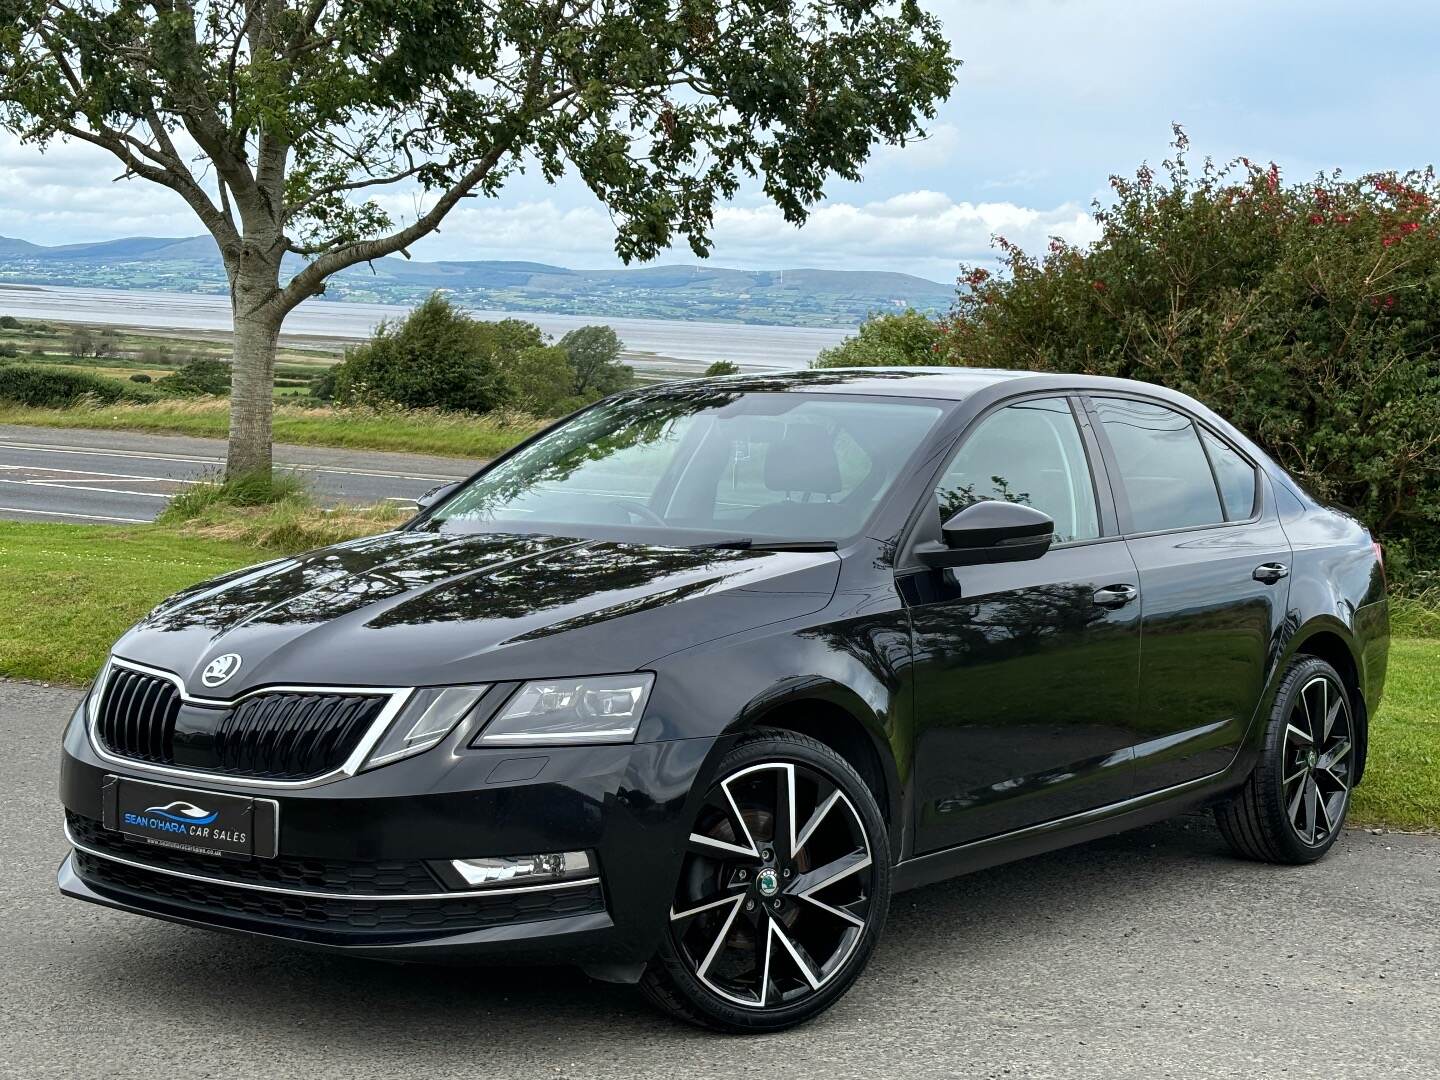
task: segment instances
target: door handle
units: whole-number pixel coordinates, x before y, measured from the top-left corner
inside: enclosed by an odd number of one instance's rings
[[[1288,566],[1277,562],[1263,563],[1254,569],[1252,576],[1254,580],[1269,584],[1273,584],[1288,576],[1289,572]]]
[[[1096,605],[1109,608],[1120,608],[1135,600],[1139,595],[1138,590],[1135,586],[1127,584],[1117,584],[1094,590],[1093,595],[1093,600]]]

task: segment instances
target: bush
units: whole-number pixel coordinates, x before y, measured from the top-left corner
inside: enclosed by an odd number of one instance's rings
[[[20,354],[19,348],[12,344],[6,343],[0,345],[0,358],[17,358]]]
[[[335,398],[336,389],[338,364],[325,369],[321,374],[311,379],[309,385],[309,392],[311,397],[319,401],[330,402]]]
[[[85,372],[53,368],[8,365],[0,368],[0,401],[33,408],[71,408],[85,401],[93,401],[103,404],[113,404],[128,396],[126,387],[118,381]]]
[[[1214,405],[1323,500],[1353,512],[1387,543],[1387,563],[1397,579],[1440,563],[1440,189],[1433,171],[1377,174],[1349,181],[1334,174],[1296,185],[1283,182],[1279,169],[1242,159],[1191,169],[1184,132],[1177,128],[1173,154],[1158,173],[1144,166],[1131,178],[1113,177],[1114,205],[1095,210],[1103,234],[1093,246],[1079,249],[1054,239],[1044,257],[1034,259],[1000,238],[1002,275],[967,267],[953,311],[934,325],[941,338],[937,359],[974,366],[1091,373],[1138,379],[1173,387]]]
[[[154,381],[150,375],[143,373],[129,375],[129,380],[134,383],[143,384],[149,384]]]
[[[336,402],[376,407],[431,408],[483,414],[508,403],[509,394],[501,366],[525,349],[544,345],[544,336],[536,326],[517,320],[487,323],[471,319],[438,294],[433,294],[400,323],[381,323],[371,341],[348,351],[345,359],[333,369],[333,395]]]
[[[822,351],[812,366],[822,368],[902,365],[936,365],[950,362],[945,353],[945,330],[941,324],[912,309],[908,309],[903,313],[874,316],[861,326],[858,335],[835,347]]]
[[[20,320],[13,316],[9,315],[0,316],[0,329],[11,330],[18,330],[22,328],[22,324]]]
[[[704,377],[713,377],[733,375],[739,373],[740,369],[738,365],[730,361],[721,360],[712,363],[706,369],[704,373]]]
[[[193,358],[174,373],[162,378],[156,383],[157,387],[167,393],[183,396],[211,395],[216,396],[229,394],[231,385],[231,367],[227,362],[206,358]]]

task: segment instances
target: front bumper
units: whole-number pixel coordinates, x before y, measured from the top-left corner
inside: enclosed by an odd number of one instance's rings
[[[108,775],[164,783],[166,779],[97,758],[77,717],[67,729],[61,772],[61,795],[73,850],[59,870],[59,889],[67,896],[188,925],[252,934],[359,955],[398,960],[563,962],[602,971],[634,968],[653,955],[668,915],[698,780],[717,749],[716,739],[519,751],[444,747],[333,783],[295,791],[247,791],[243,782],[216,777],[213,791],[261,796],[278,802],[279,837],[277,858],[241,861],[173,852],[103,829],[102,786]],[[455,889],[432,866],[446,860],[584,849],[597,855],[594,880],[495,890]],[[195,789],[197,781],[176,778],[176,785]]]

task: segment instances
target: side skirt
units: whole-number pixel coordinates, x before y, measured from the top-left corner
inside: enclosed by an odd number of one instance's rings
[[[1238,760],[1225,770],[1175,786],[1076,814],[902,861],[894,871],[892,892],[896,893],[1161,821],[1224,794],[1244,781],[1249,768],[1237,768]]]

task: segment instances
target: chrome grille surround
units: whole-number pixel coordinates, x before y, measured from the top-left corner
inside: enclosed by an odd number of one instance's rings
[[[302,685],[275,685],[258,687],[228,699],[189,695],[182,678],[175,673],[112,656],[99,674],[85,706],[88,734],[92,749],[102,760],[138,773],[254,790],[291,790],[319,786],[355,775],[369,754],[414,692],[410,687],[371,687]],[[165,680],[174,687],[174,703],[234,711],[246,701],[266,695],[313,695],[388,699],[342,763],[319,774],[301,779],[277,779],[251,775],[191,769],[115,752],[107,744],[100,731],[103,704],[111,691],[111,675],[126,672]],[[140,751],[148,754],[155,744],[153,738]],[[132,745],[139,745],[139,735]]]

